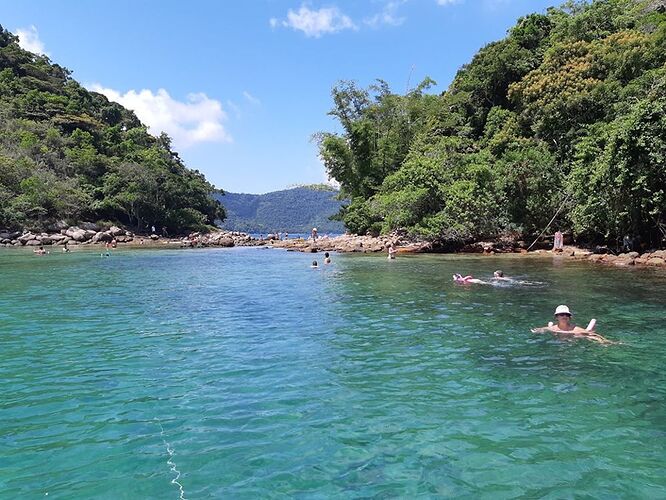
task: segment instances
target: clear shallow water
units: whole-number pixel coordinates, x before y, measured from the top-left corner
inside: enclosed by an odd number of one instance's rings
[[[391,263],[381,256],[334,255],[334,265],[314,272],[307,266],[317,256],[262,249],[196,250],[119,250],[109,259],[84,251],[40,257],[11,250],[0,253],[0,498],[96,498],[423,497],[511,498],[516,497],[664,497],[666,450],[666,335],[666,272],[614,269],[551,260],[431,256],[403,257]],[[531,334],[529,327],[545,324],[559,303],[568,303],[584,325],[591,315],[599,319],[598,331],[625,344],[608,346]],[[458,286],[451,282],[452,272],[488,276],[500,266],[507,273],[544,285],[510,287]]]

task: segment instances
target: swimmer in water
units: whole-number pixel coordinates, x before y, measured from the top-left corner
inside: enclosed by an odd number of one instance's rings
[[[318,267],[318,263],[315,259],[312,263],[311,268],[314,269],[318,269],[319,265]]]
[[[493,280],[506,281],[512,281],[512,279],[505,276],[502,270],[496,270],[493,274]]]
[[[615,343],[605,338],[594,331],[597,322],[593,318],[585,329],[577,326],[571,321],[572,315],[567,305],[561,305],[556,308],[554,315],[557,321],[557,326],[551,322],[545,327],[531,329],[532,333],[540,333],[551,332],[555,333],[568,334],[574,337],[583,337],[604,344],[611,344]]]
[[[331,264],[331,259],[328,252],[325,252],[324,257],[325,255],[324,264]]]
[[[464,278],[461,274],[455,273],[453,277],[454,282],[464,284],[488,284],[488,283],[479,279],[474,278],[470,275],[464,276]]]
[[[393,244],[394,243],[391,243],[388,248],[388,260],[394,260],[397,252]]]

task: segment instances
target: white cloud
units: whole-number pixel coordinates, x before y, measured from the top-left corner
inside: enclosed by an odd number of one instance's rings
[[[210,98],[205,93],[194,93],[188,94],[185,101],[179,101],[171,97],[165,89],[161,88],[155,93],[148,89],[138,91],[130,90],[123,94],[113,89],[103,87],[99,84],[91,84],[89,88],[104,95],[109,99],[118,103],[134,111],[139,119],[148,126],[151,134],[157,135],[163,131],[167,133],[172,138],[177,149],[186,148],[199,143],[208,142],[231,142],[232,138],[225,129],[223,123],[227,118],[220,102]]]
[[[275,18],[269,20],[271,27],[275,28],[279,26],[288,27],[295,30],[303,32],[306,36],[311,37],[318,38],[325,34],[330,34],[349,29],[357,30],[357,27],[349,16],[345,15],[336,7],[325,7],[317,10],[311,9],[304,3],[297,11],[289,10],[287,14],[287,19],[281,21]]]
[[[437,0],[438,5],[442,6],[446,6],[455,4],[460,2],[462,0]]]
[[[45,47],[39,36],[37,29],[34,25],[32,25],[26,28],[16,28],[16,35],[20,38],[18,43],[20,47],[28,51],[38,54],[49,55],[45,50]]]
[[[262,102],[256,97],[246,90],[243,90],[243,95],[248,101],[254,105],[259,106]]]
[[[393,0],[386,3],[382,11],[364,20],[364,23],[372,27],[377,27],[381,25],[385,25],[398,26],[404,23],[405,19],[404,17],[400,17],[397,12],[399,7],[408,0]]]

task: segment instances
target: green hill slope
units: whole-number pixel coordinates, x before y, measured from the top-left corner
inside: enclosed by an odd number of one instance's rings
[[[221,206],[209,195],[214,189],[199,172],[188,169],[172,149],[168,136],[152,137],[132,112],[96,93],[88,91],[72,79],[68,70],[52,62],[45,56],[37,55],[19,48],[16,37],[0,26],[0,227],[43,229],[59,219],[69,222],[107,220],[116,221],[140,230],[153,225],[177,232],[200,227],[224,216]]]
[[[399,227],[434,240],[451,243],[498,236],[507,233],[533,237],[548,225],[572,232],[580,241],[616,243],[626,235],[637,237],[647,245],[663,245],[666,230],[666,6],[665,0],[595,0],[590,2],[572,1],[543,13],[522,17],[504,39],[483,47],[458,73],[449,89],[439,96],[426,93],[432,82],[428,79],[405,95],[394,94],[383,81],[366,90],[344,81],[333,89],[334,108],[330,113],[339,120],[343,133],[318,133],[320,152],[330,175],[341,184],[342,192],[353,200],[343,211],[344,222],[353,232],[387,232]]]
[[[342,222],[329,220],[329,217],[337,213],[343,203],[337,199],[338,192],[330,188],[324,188],[320,186],[304,186],[260,195],[250,194],[226,193],[217,197],[224,207],[227,214],[227,218],[221,227],[231,230],[265,234],[273,232],[308,233],[315,226],[322,233],[341,233],[345,231]]]

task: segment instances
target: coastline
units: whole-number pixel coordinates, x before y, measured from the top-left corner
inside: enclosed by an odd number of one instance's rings
[[[262,247],[309,253],[333,252],[338,253],[384,253],[392,243],[399,254],[435,253],[493,255],[506,254],[516,256],[559,256],[568,259],[621,267],[631,266],[666,267],[666,250],[656,250],[622,253],[617,255],[610,253],[595,253],[591,250],[570,245],[564,247],[561,252],[543,249],[528,251],[520,245],[503,240],[492,242],[477,242],[466,245],[457,251],[441,251],[429,242],[408,239],[396,234],[381,236],[342,235],[333,237],[321,236],[315,240],[299,238],[281,239],[273,235],[260,239],[241,232],[221,230],[208,233],[195,232],[183,237],[171,237],[154,234],[139,234],[114,226],[104,230],[93,223],[85,223],[78,226],[72,226],[53,232],[8,231],[0,230],[0,247],[31,247],[35,249],[41,247],[82,247],[94,245],[145,248],[163,247],[180,248],[220,247]]]

